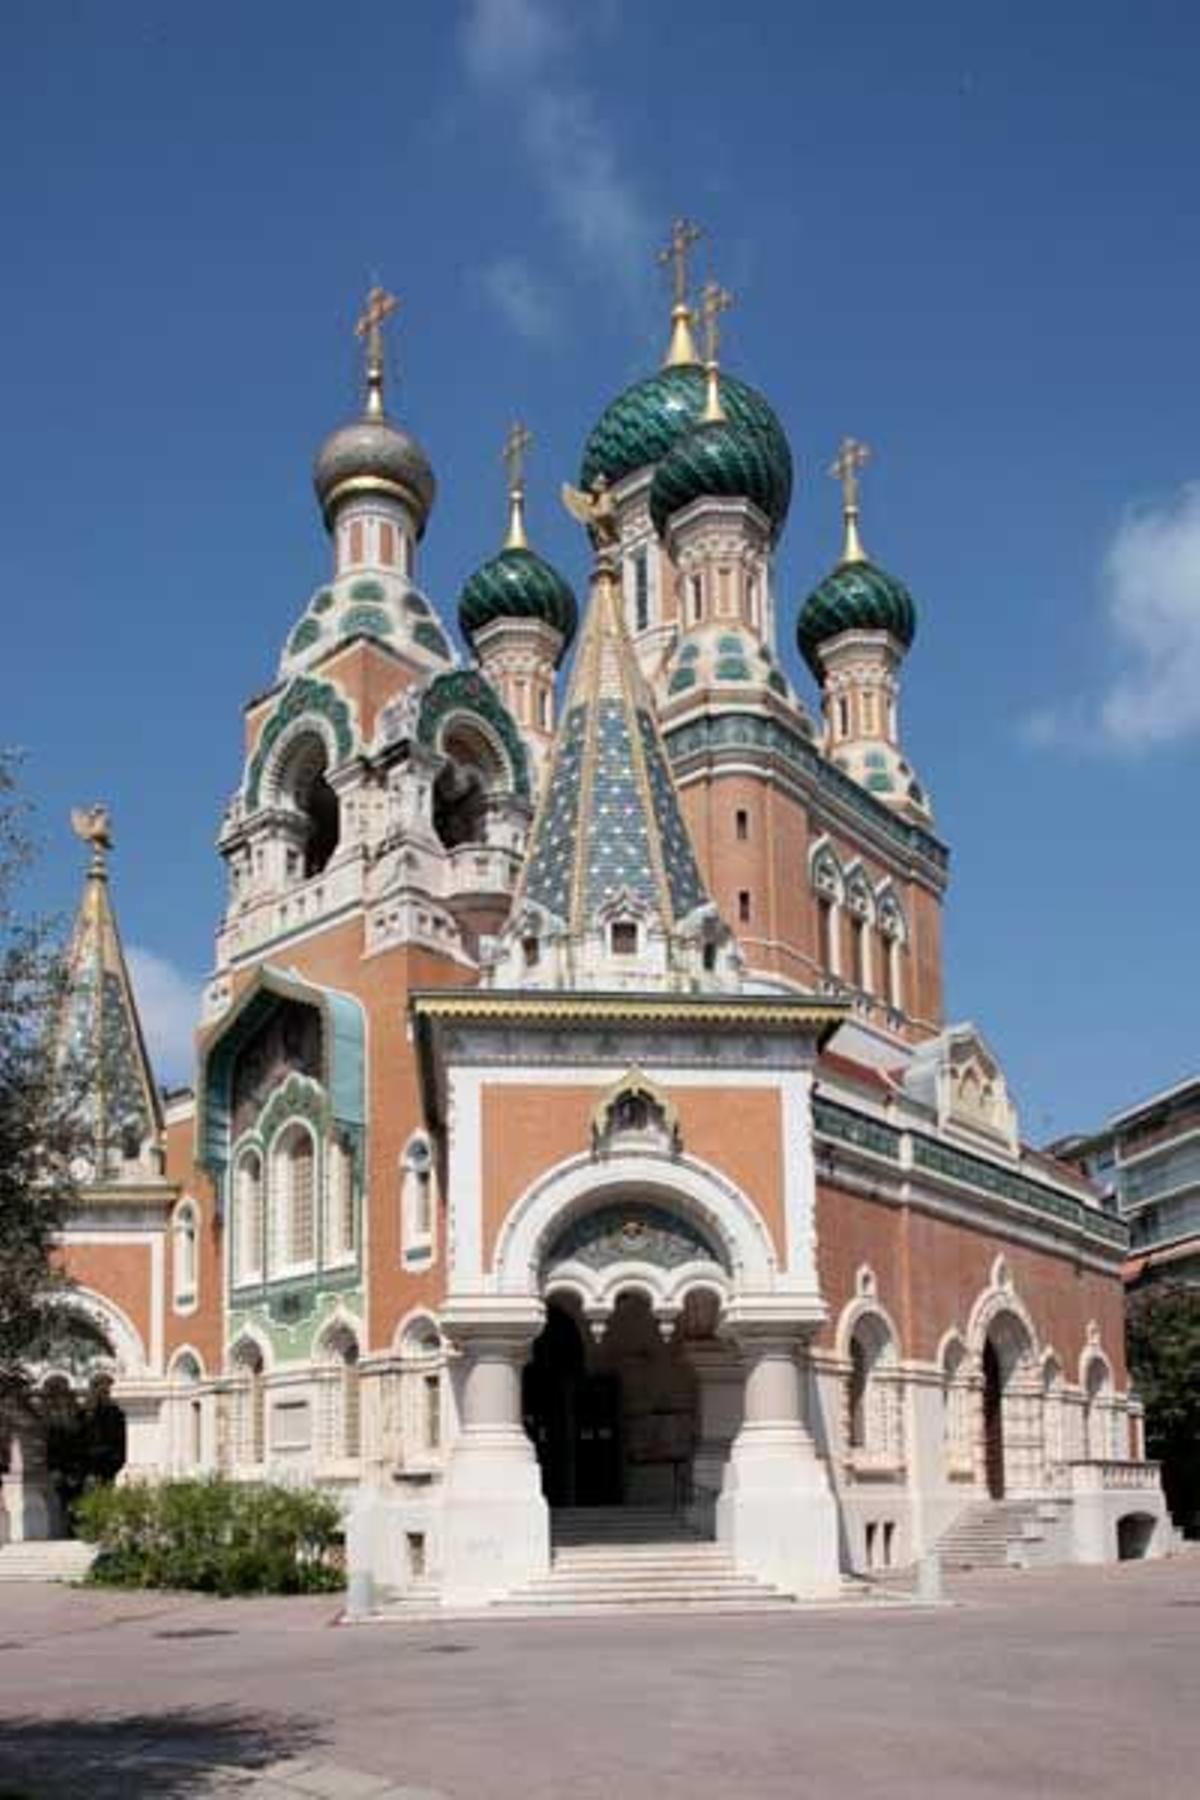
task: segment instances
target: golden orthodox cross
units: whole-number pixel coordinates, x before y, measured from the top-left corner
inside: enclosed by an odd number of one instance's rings
[[[859,492],[859,472],[871,458],[871,446],[847,436],[842,440],[837,455],[828,470],[829,475],[842,484],[844,505],[847,511],[857,509]]]
[[[377,284],[369,290],[365,311],[356,322],[355,331],[358,338],[366,340],[368,361],[381,363],[383,351],[382,328],[384,321],[399,308],[399,299]]]
[[[713,280],[709,280],[702,289],[700,309],[705,329],[705,360],[710,366],[718,363],[719,343],[719,316],[733,305],[733,295]]]
[[[532,434],[523,423],[516,421],[511,426],[502,451],[502,458],[506,466],[510,491],[523,488],[524,478],[525,453],[533,442]]]
[[[693,222],[681,217],[674,221],[670,241],[658,254],[659,265],[673,268],[674,303],[676,307],[687,307],[688,277],[687,261],[689,250],[703,235],[702,228]]]

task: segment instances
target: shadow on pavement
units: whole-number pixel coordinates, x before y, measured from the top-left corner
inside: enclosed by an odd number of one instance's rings
[[[317,1724],[285,1715],[269,1715],[228,1708],[181,1708],[152,1714],[131,1712],[76,1718],[34,1716],[0,1717],[0,1800],[128,1800],[132,1796],[154,1796],[156,1800],[184,1800],[221,1790],[213,1785],[217,1773],[251,1775],[275,1763],[305,1755],[325,1741]]]

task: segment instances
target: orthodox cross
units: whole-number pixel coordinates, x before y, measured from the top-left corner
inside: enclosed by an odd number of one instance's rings
[[[842,485],[844,507],[848,511],[857,511],[859,494],[859,472],[871,458],[871,447],[847,435],[842,441],[836,457],[829,467],[828,474]]]
[[[506,465],[510,493],[524,488],[525,453],[533,442],[532,434],[523,423],[515,420],[510,429],[502,450],[502,459]]]
[[[733,295],[713,280],[709,280],[702,289],[700,309],[705,329],[705,359],[707,364],[714,365],[718,362],[719,344],[719,316],[733,305]]]
[[[383,348],[382,327],[385,320],[400,307],[398,298],[376,283],[369,291],[365,310],[356,322],[355,333],[361,339],[365,339],[368,359],[375,362],[382,361]]]
[[[678,308],[687,307],[688,275],[687,260],[690,249],[703,235],[702,227],[681,216],[674,221],[670,241],[657,255],[660,266],[671,267],[673,271],[674,305]]]

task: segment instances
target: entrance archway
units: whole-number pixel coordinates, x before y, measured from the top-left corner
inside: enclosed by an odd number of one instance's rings
[[[83,1392],[73,1391],[63,1379],[51,1378],[42,1389],[39,1408],[44,1422],[48,1480],[56,1502],[58,1531],[63,1535],[72,1535],[74,1505],[90,1486],[112,1484],[126,1462],[126,1420],[122,1409],[112,1400],[111,1381],[103,1376],[95,1378]]]
[[[1003,1499],[1005,1494],[1005,1478],[1003,1416],[1003,1381],[999,1355],[990,1336],[986,1341],[983,1357],[983,1400],[985,1472],[987,1488],[990,1497],[995,1500]]]

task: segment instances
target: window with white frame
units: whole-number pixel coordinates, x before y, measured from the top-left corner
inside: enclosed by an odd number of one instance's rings
[[[1084,1432],[1085,1455],[1088,1460],[1107,1460],[1111,1454],[1111,1409],[1112,1387],[1111,1378],[1106,1362],[1096,1355],[1088,1363],[1084,1383]]]
[[[262,1351],[252,1339],[242,1339],[234,1349],[231,1360],[234,1379],[232,1395],[232,1445],[235,1464],[244,1467],[257,1467],[263,1463],[265,1451],[265,1371]]]
[[[968,1361],[966,1348],[961,1339],[953,1338],[946,1347],[942,1361],[943,1421],[943,1445],[948,1468],[955,1473],[970,1472],[973,1465],[973,1449],[971,1425],[971,1389],[968,1377]]]
[[[433,1254],[436,1216],[435,1195],[435,1167],[431,1141],[425,1132],[417,1131],[409,1140],[402,1155],[401,1198],[401,1223],[402,1251],[406,1260],[428,1260]]]
[[[648,628],[650,620],[649,563],[648,549],[643,547],[636,550],[632,558],[634,631],[640,633]]]
[[[176,1210],[173,1228],[173,1303],[176,1310],[191,1310],[196,1305],[198,1294],[198,1218],[195,1204],[185,1200]]]
[[[874,986],[870,939],[874,908],[870,886],[862,870],[858,869],[848,876],[846,883],[846,905],[850,920],[851,946],[851,966],[849,977],[854,987],[865,993],[872,992]]]
[[[814,854],[811,866],[811,881],[815,892],[818,929],[816,951],[817,959],[832,976],[841,974],[840,917],[844,886],[841,869],[836,857],[828,846],[824,846]]]
[[[264,1274],[264,1221],[262,1159],[257,1149],[247,1148],[238,1157],[235,1169],[232,1243],[233,1249],[233,1278],[235,1285],[260,1281]]]
[[[1048,1356],[1043,1365],[1042,1374],[1043,1436],[1044,1454],[1048,1472],[1052,1476],[1065,1460],[1065,1441],[1063,1395],[1063,1369],[1055,1357]]]
[[[188,1470],[197,1468],[203,1461],[203,1407],[201,1399],[195,1390],[202,1377],[199,1361],[189,1350],[176,1355],[170,1371],[172,1382],[177,1391],[175,1410],[177,1458],[178,1465]]]
[[[357,1246],[357,1226],[354,1184],[354,1156],[350,1142],[337,1132],[329,1143],[328,1158],[326,1229],[326,1256],[329,1261],[342,1262],[353,1260]]]
[[[849,1343],[848,1416],[847,1440],[853,1458],[888,1466],[899,1465],[903,1459],[903,1435],[902,1398],[895,1343],[885,1320],[875,1312],[862,1313],[853,1329]]]
[[[315,1256],[316,1150],[311,1129],[297,1121],[286,1127],[276,1139],[272,1155],[272,1203],[275,1249],[272,1274],[276,1275],[312,1266]]]
[[[320,1351],[322,1404],[321,1423],[321,1454],[326,1461],[341,1462],[354,1461],[359,1457],[361,1446],[361,1400],[358,1340],[349,1326],[340,1324],[325,1335]]]
[[[904,1001],[903,988],[902,955],[906,933],[903,914],[893,892],[889,889],[879,898],[877,910],[878,928],[883,962],[884,996],[893,1010],[902,1010]]]
[[[407,1326],[401,1342],[402,1374],[402,1459],[405,1465],[420,1467],[440,1458],[444,1437],[443,1413],[444,1403],[443,1379],[444,1347],[436,1324],[430,1318],[416,1318]]]

